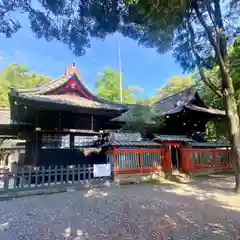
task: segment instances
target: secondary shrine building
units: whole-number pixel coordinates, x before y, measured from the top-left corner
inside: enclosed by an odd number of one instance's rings
[[[175,155],[182,159],[182,164],[187,155],[175,154],[168,146],[174,146],[177,154],[185,142],[187,145],[190,141],[197,148],[196,142],[204,142],[205,123],[212,118],[217,118],[225,115],[223,111],[211,108],[205,105],[194,88],[190,88],[167,98],[159,100],[154,104],[160,117],[165,116],[165,124],[163,128],[156,132],[157,136],[154,140],[150,139],[143,141],[139,135],[129,134],[116,134],[102,133],[102,130],[109,130],[113,132],[120,128],[123,123],[112,120],[131,110],[131,106],[115,102],[105,100],[95,95],[87,88],[77,70],[74,64],[66,70],[64,74],[55,80],[33,89],[12,89],[9,94],[11,124],[2,128],[2,134],[17,134],[19,138],[26,140],[25,151],[25,157],[22,163],[24,165],[46,166],[47,165],[65,165],[90,164],[103,163],[110,160],[114,162],[114,170],[124,171],[127,169],[136,169],[133,171],[143,171],[144,165],[149,172],[161,166],[169,167],[169,161],[175,161],[172,156]],[[202,147],[206,149],[207,143]]]
[[[198,93],[194,87],[190,87],[180,92],[166,98],[158,100],[154,103],[155,109],[159,112],[159,116],[165,116],[165,125],[163,129],[159,129],[159,133],[163,134],[180,135],[186,135],[195,138],[196,141],[205,141],[204,137],[206,130],[206,123],[211,120],[215,119],[215,120],[225,116],[225,112],[221,110],[212,108],[206,105],[200,97]]]

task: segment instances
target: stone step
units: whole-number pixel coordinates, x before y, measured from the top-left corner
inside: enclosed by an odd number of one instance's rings
[[[185,183],[190,181],[191,180],[191,176],[190,178],[189,174],[184,173],[178,170],[173,170],[166,178],[170,180],[170,179],[174,181]]]

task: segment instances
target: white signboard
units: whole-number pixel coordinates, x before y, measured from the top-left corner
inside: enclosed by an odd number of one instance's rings
[[[93,165],[94,169],[94,177],[103,177],[110,176],[111,174],[111,164],[95,164]]]

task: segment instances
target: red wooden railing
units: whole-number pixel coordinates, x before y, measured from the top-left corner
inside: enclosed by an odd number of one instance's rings
[[[170,152],[168,148],[159,148],[153,149],[143,148],[145,149],[140,148],[128,149],[114,148],[106,152],[108,160],[112,162],[114,167],[114,172],[115,176],[123,174],[136,174],[147,173],[151,172],[162,171],[166,172],[171,171],[172,165],[170,157]],[[207,149],[193,148],[182,148],[181,146],[180,151],[181,154],[180,159],[180,170],[186,172],[191,172],[205,170],[209,170],[226,169],[233,168],[230,160],[230,149],[216,148]]]
[[[193,148],[189,149],[183,148],[182,151],[182,169],[187,172],[189,172],[199,170],[208,170],[221,169],[225,169],[232,168],[232,166],[230,156],[230,149],[224,148],[226,149],[199,149]]]
[[[112,150],[107,152],[107,156],[113,160],[114,167],[114,171],[115,175],[126,174],[148,173],[151,172],[158,171],[162,170],[162,166],[164,155],[164,149],[159,149],[161,148],[155,149],[143,149],[139,148],[133,149],[118,149],[116,148]]]

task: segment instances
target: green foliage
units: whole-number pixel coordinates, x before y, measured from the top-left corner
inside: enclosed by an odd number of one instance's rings
[[[199,75],[197,74],[193,77],[195,77],[195,81],[198,82],[197,89],[205,103],[210,106],[214,108],[220,109],[224,109],[224,106],[222,98],[220,98],[211,90],[202,82]],[[220,80],[218,67],[214,67],[213,69],[209,70],[206,69],[205,71],[205,75],[211,80],[216,87],[220,89]]]
[[[240,36],[239,36],[229,48],[229,57],[231,69],[231,73],[235,90],[235,96],[239,106],[240,102],[240,64]]]
[[[137,100],[136,103],[142,105],[150,105],[152,104],[159,99],[167,97],[177,93],[181,91],[194,85],[197,78],[190,75],[188,76],[173,76],[169,79],[166,82],[166,84],[156,90],[154,95],[149,97],[142,98]]]
[[[215,119],[211,121],[209,121],[206,125],[206,139],[210,141],[226,141],[228,138],[228,131],[227,127],[226,127],[228,123],[227,124],[227,119]]]
[[[238,109],[239,114],[240,112],[240,84],[240,60],[239,62],[240,56],[240,37],[238,37],[229,47],[228,51],[231,68],[231,74],[235,91],[235,97],[237,101]],[[228,130],[227,128],[228,124],[226,119],[221,118],[220,120],[218,119],[211,121],[207,124],[207,138],[210,140],[222,139],[228,137]],[[206,104],[215,108],[224,109],[224,104],[222,99],[220,98],[201,82],[200,83],[200,78],[197,73],[194,77],[198,83],[198,91]],[[220,89],[220,77],[219,68],[216,66],[210,70],[205,69],[205,73],[208,78],[213,82],[216,87]]]
[[[111,68],[106,68],[103,73],[99,73],[98,75],[99,79],[96,81],[97,91],[98,96],[104,99],[114,101],[120,101],[120,74],[113,69]],[[137,91],[141,90],[135,87],[131,87],[125,88],[123,86],[122,90],[123,96],[123,102],[126,103],[134,103],[136,99],[135,100],[134,92]],[[124,77],[122,73],[122,80],[123,78]]]
[[[201,57],[201,62],[205,67],[209,67],[213,66],[215,59],[210,45],[205,33],[196,15],[194,10],[196,6],[200,9],[211,29],[215,30],[214,21],[214,10],[210,15],[208,7],[216,2],[220,2],[220,0],[211,0],[207,1],[197,0],[194,1],[190,0],[125,0],[120,2],[113,0],[77,1],[65,0],[39,1],[35,5],[32,0],[25,1],[21,0],[13,1],[3,1],[0,8],[1,22],[0,32],[9,38],[22,27],[20,18],[12,14],[17,11],[28,14],[30,25],[32,30],[38,38],[43,38],[49,41],[55,39],[68,45],[73,52],[78,55],[83,55],[90,46],[90,39],[93,37],[104,39],[108,34],[119,32],[126,36],[136,40],[142,45],[149,47],[156,48],[158,52],[163,52],[173,49],[174,55],[177,60],[185,70],[191,70],[195,68],[195,61],[191,49],[189,39],[189,32],[186,28],[186,19],[191,17],[191,21],[196,27],[195,35],[196,41],[196,49]],[[224,1],[225,10],[222,14],[228,24],[225,26],[228,39],[232,41],[234,37],[239,31],[239,0]]]
[[[168,78],[166,85],[165,85],[162,87],[157,89],[156,92],[157,92],[156,97],[159,98],[164,98],[177,93],[181,91],[194,85],[194,78],[193,80],[192,76],[172,76],[169,80]]]
[[[161,0],[125,0],[120,2],[113,0],[77,1],[65,0],[37,1],[37,5],[31,0],[26,1],[20,0],[10,1],[3,1],[0,8],[1,24],[0,33],[4,33],[6,37],[10,37],[22,27],[19,16],[15,16],[14,12],[19,11],[28,15],[30,26],[36,37],[45,39],[48,41],[55,39],[68,45],[73,52],[78,55],[83,55],[90,46],[90,39],[94,37],[103,39],[109,34],[120,32],[124,35],[132,38],[138,40],[141,45],[152,47],[156,47],[159,52],[165,51],[172,46],[171,42],[174,37],[176,26],[179,26],[182,22],[183,13],[189,10],[190,0],[173,0],[169,1]]]
[[[35,73],[30,73],[27,66],[21,65],[20,65],[16,63],[12,63],[7,67],[0,72],[0,107],[8,107],[9,102],[8,101],[8,93],[10,88],[32,88],[46,83],[50,81],[51,79],[42,75]]]
[[[235,97],[237,101],[239,107],[240,101],[239,103],[240,97],[239,99],[240,89],[240,37],[239,37],[229,46],[228,50],[230,65],[231,74],[235,91]],[[194,78],[197,83],[198,81],[198,90],[200,93],[205,102],[210,106],[214,107],[215,108],[222,109],[224,108],[224,104],[222,99],[221,99],[213,92],[200,81],[201,80],[199,75],[195,73]],[[219,71],[219,67],[215,65],[212,69],[205,69],[205,75],[210,79],[216,87],[216,88],[220,89],[221,87],[221,79]]]
[[[140,105],[135,105],[131,107],[131,109],[119,117],[118,117],[114,120],[120,121],[125,123],[123,128],[121,129],[126,130],[130,130],[134,132],[139,132],[144,136],[154,133],[158,129],[163,127],[164,123],[164,118],[159,117],[152,107],[149,105],[142,105],[138,104]]]
[[[153,97],[143,97],[145,98],[141,98],[136,101],[136,104],[141,105],[150,106],[151,105],[153,101]]]

